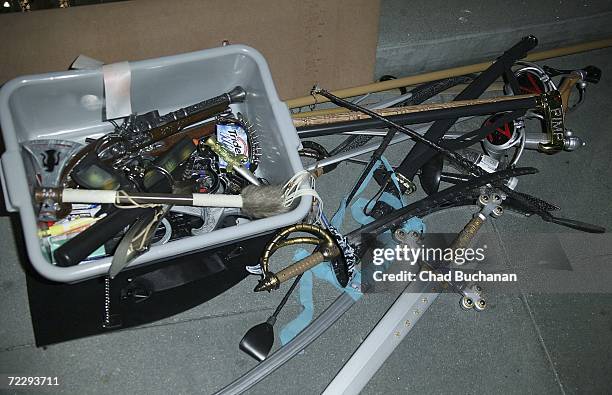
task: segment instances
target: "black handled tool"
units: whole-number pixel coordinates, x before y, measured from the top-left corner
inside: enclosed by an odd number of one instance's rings
[[[116,209],[81,233],[58,248],[54,253],[54,257],[58,266],[66,267],[76,265],[87,258],[90,254],[111,238],[142,216],[155,209],[152,208],[134,208],[132,209]]]
[[[278,315],[288,300],[290,296],[300,281],[302,274],[299,274],[295,279],[293,283],[271,316],[266,321],[251,328],[247,332],[240,341],[239,346],[240,349],[260,362],[264,360],[268,355],[274,343],[274,331],[273,327],[276,322]]]

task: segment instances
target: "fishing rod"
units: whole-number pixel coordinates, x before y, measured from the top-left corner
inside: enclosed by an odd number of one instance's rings
[[[457,76],[461,76],[484,71],[494,63],[490,61],[442,70],[406,77],[337,90],[332,92],[337,96],[342,98],[355,97],[369,93],[380,92],[419,84]],[[525,61],[532,62],[604,48],[612,46],[612,38],[607,38],[602,40],[592,41],[554,49],[536,52],[530,54],[524,57]],[[284,101],[289,108],[296,108],[323,103],[329,101],[321,96],[315,96],[309,95]]]
[[[500,112],[534,109],[544,109],[550,98],[543,95],[526,95],[508,98],[481,99],[477,101],[470,100],[459,102],[415,106],[376,112],[377,115],[386,116],[390,120],[400,125],[410,125],[435,121],[492,114]],[[315,118],[311,120],[305,117],[299,120],[293,120],[295,124],[302,125],[296,128],[300,138],[318,137],[348,132],[356,130],[373,129],[385,127],[384,121],[368,116],[358,115],[354,113],[339,114],[334,117]]]
[[[379,120],[391,127],[404,132],[412,137],[419,143],[423,143],[431,149],[437,151],[438,155],[443,155],[450,159],[461,167],[472,176],[481,176],[485,171],[467,158],[447,149],[451,144],[446,144],[442,147],[411,130],[400,126],[386,118],[372,111],[358,105],[337,97],[326,91],[318,89],[316,91],[338,105],[361,112]],[[542,220],[590,233],[604,233],[605,228],[579,221],[555,217],[547,210],[543,208],[547,203],[529,195],[518,193],[505,184],[499,187],[524,210],[540,216]],[[551,143],[539,147],[545,152],[556,152],[554,143],[560,140],[562,144],[565,130],[563,123],[563,111],[561,95],[556,91],[545,93],[552,98],[549,104],[545,106],[545,110],[550,120],[548,129],[552,139]],[[373,156],[365,169],[371,169],[374,163],[380,158]],[[400,174],[396,172],[396,176],[400,184],[409,184]],[[389,175],[386,175],[383,185],[388,183]],[[358,182],[359,185],[364,179],[364,172]],[[388,144],[386,139],[381,145]]]
[[[469,141],[475,143],[481,140],[485,151],[490,155],[497,158],[513,146],[520,145],[514,160],[518,160],[523,149],[533,149],[548,153],[555,153],[561,151],[572,151],[586,144],[570,130],[566,128],[562,144],[559,138],[554,149],[542,150],[552,141],[550,127],[544,135],[524,132],[522,118],[543,118],[538,114],[529,111],[524,117],[515,119],[523,113],[511,114],[497,113],[488,118],[479,130],[463,137],[461,147],[470,146]],[[559,90],[565,112],[572,111],[584,101],[587,84],[597,84],[601,77],[601,69],[591,65],[578,69],[561,70],[531,62],[519,61],[513,66],[513,72],[519,84],[520,92],[524,94],[539,94]],[[387,107],[402,104],[416,105],[452,87],[457,87],[460,83],[473,81],[474,76],[453,77],[418,86],[406,94],[377,103],[371,109],[389,111]],[[387,132],[372,129],[364,130],[348,130],[340,132],[351,136],[328,153],[326,149],[320,149],[316,157],[319,160],[358,148],[368,143],[374,135],[386,136]],[[294,114],[294,118],[314,120],[319,118],[342,121],[329,115],[350,112],[345,108],[340,107],[335,109],[318,110]],[[570,105],[568,96],[574,87],[579,93],[578,100]],[[458,132],[448,131],[443,138],[450,139],[459,137]],[[554,77],[564,77],[559,86],[553,81]],[[467,117],[458,122],[467,121],[474,117]],[[303,121],[297,120],[297,125],[302,125]],[[321,125],[321,131],[325,131],[325,127]]]
[[[439,103],[424,104],[404,107],[394,107],[376,110],[373,110],[376,114],[387,117],[409,114],[431,112],[437,115],[439,110],[441,119],[454,116],[456,112],[461,114],[461,111],[466,111],[467,115],[463,114],[459,116],[463,117],[481,115],[485,113],[492,113],[517,109],[540,108],[544,104],[537,98],[541,95],[533,94],[525,94],[527,95],[506,96]],[[357,111],[352,111],[343,113],[304,117],[292,120],[294,125],[298,130],[303,130],[308,127],[320,125],[325,125],[370,119],[372,117]],[[500,109],[497,109],[495,104],[498,104]],[[368,125],[369,128],[374,126]],[[363,127],[359,125],[356,127]]]
[[[530,132],[525,134],[525,149],[539,150],[540,144],[544,144],[548,141],[545,133]],[[382,137],[386,135],[386,132],[381,130],[361,130],[359,131],[343,132],[344,135],[350,135],[378,137]],[[573,151],[587,144],[578,136],[572,136],[573,138],[566,141],[563,150],[566,151]],[[468,132],[450,131],[444,135],[444,140],[451,140],[459,138]],[[409,138],[401,138],[401,136],[393,140],[391,144],[407,140]],[[413,128],[418,131],[424,131],[425,127]]]
[[[566,131],[563,125],[563,107],[568,108],[568,92],[578,80],[567,78],[562,83],[563,92],[547,92],[550,99],[545,103],[540,104],[539,108],[544,111],[544,116],[548,139],[544,142],[538,142],[538,149],[543,152],[554,153],[564,150],[572,150],[583,143]],[[489,122],[479,129],[457,138],[446,146],[456,149],[466,147],[483,139],[502,125],[506,125],[514,119],[524,115],[525,111],[515,110],[508,113],[502,114],[493,121]],[[468,96],[476,93],[483,88],[485,83],[503,66],[502,71],[513,90],[521,89],[516,75],[508,71],[500,58],[492,67],[480,76],[464,90],[463,95]],[[310,117],[310,124],[330,123],[339,120],[344,121],[347,129],[367,126],[363,124],[356,125],[346,121],[346,119],[356,120],[365,118],[364,114],[360,116],[353,113],[314,117]],[[353,190],[355,190],[389,143],[395,133],[393,129],[385,133],[385,139],[376,150]],[[327,93],[322,95],[336,104],[352,110],[357,110],[367,115],[367,110]],[[426,134],[434,132],[436,128],[443,130],[458,119],[457,118],[445,120],[446,124],[434,123]],[[399,170],[396,174],[401,184],[407,189],[412,190],[412,183]],[[515,164],[525,146],[526,136],[522,132],[514,135],[521,137],[521,144],[512,163]],[[382,117],[374,117],[383,125],[392,127],[392,123]],[[600,73],[595,67],[595,72],[590,72],[596,76],[592,80],[597,83]],[[586,78],[585,73],[575,73],[582,78]],[[382,184],[388,185],[388,174]],[[507,51],[503,56],[508,56],[511,51]],[[411,152],[418,148],[418,142]],[[406,159],[399,168],[406,165]],[[353,196],[354,192],[350,192],[349,199]],[[386,114],[394,114],[387,110]],[[546,220],[546,214],[541,217]],[[427,144],[432,149],[431,144]],[[502,66],[498,66],[500,62]]]

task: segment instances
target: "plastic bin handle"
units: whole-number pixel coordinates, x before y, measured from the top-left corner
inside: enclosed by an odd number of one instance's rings
[[[10,152],[5,152],[0,159],[0,178],[6,209],[9,212],[17,212],[19,205],[14,202],[19,202],[19,199],[11,193],[11,187],[9,187],[20,180],[15,180],[16,172],[5,172],[4,168],[8,169],[12,167],[6,165],[10,163],[19,163],[17,161],[21,161],[19,154],[15,155]]]

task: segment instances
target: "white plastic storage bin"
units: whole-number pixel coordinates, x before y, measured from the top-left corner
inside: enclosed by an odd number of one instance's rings
[[[303,168],[297,151],[300,143],[287,108],[278,98],[266,61],[260,53],[249,47],[238,45],[224,47],[130,63],[132,110],[140,114],[157,109],[161,115],[228,91],[240,84],[248,93],[244,103],[232,104],[233,109],[241,112],[256,126],[263,151],[257,174],[273,183],[283,183]],[[21,77],[6,83],[0,91],[0,120],[6,151],[1,158],[2,184],[7,210],[19,212],[29,258],[35,269],[47,279],[62,282],[74,282],[104,274],[108,271],[111,261],[110,257],[71,267],[56,267],[43,256],[37,232],[35,212],[26,176],[20,143],[30,140],[55,138],[83,142],[86,137],[97,137],[112,130],[112,125],[102,120],[102,108],[90,106],[92,101],[103,102],[103,76],[101,70],[75,70],[63,72]],[[203,235],[189,237],[156,247],[134,260],[132,266],[243,239],[301,221],[310,209],[311,197],[304,197],[296,208],[288,213],[214,231]],[[258,258],[253,256],[254,265]]]

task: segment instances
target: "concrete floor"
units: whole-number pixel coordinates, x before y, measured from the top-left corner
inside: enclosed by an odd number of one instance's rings
[[[537,50],[545,50],[590,40],[602,39],[612,35],[612,24],[608,23],[612,15],[612,2],[605,0],[585,0],[577,1],[547,0],[493,1],[485,2],[474,0],[456,1],[433,0],[425,2],[413,2],[398,0],[382,0],[379,41],[377,51],[376,75],[391,74],[400,76],[464,65],[488,60],[499,56],[499,49],[511,47],[521,36],[532,35],[538,37],[540,44]]]
[[[608,236],[586,237],[554,225],[545,224],[536,218],[525,219],[509,214],[487,225],[486,230],[498,235],[508,265],[518,270],[538,260],[534,245],[517,246],[513,233],[559,233],[574,271],[537,280],[539,286],[563,284],[573,293],[541,293],[533,284],[523,283],[511,290],[488,289],[490,308],[481,314],[459,310],[457,296],[448,294],[440,297],[366,387],[364,393],[580,393],[607,393],[612,384],[612,295],[610,261],[612,245]],[[212,393],[255,365],[254,361],[238,350],[237,343],[249,327],[266,319],[282,294],[254,295],[251,291],[255,280],[250,278],[211,302],[171,318],[138,328],[38,349],[34,345],[23,272],[18,261],[10,218],[0,218],[0,254],[1,258],[0,273],[0,372],[60,376],[60,393]],[[568,116],[568,124],[590,144],[580,151],[549,156],[527,151],[521,164],[538,166],[540,174],[523,179],[519,189],[536,194],[562,206],[564,216],[594,222],[612,229],[612,208],[610,204],[612,135],[608,131],[612,122],[609,99],[612,94],[612,48],[558,59],[547,64],[570,67],[594,64],[604,69],[601,84],[590,89],[585,106]],[[392,302],[393,295],[367,295],[327,332],[302,353],[255,387],[251,393],[319,393],[333,377]],[[317,185],[325,200],[328,213],[332,212],[361,169],[358,164],[343,164],[333,173],[320,179]],[[469,217],[469,210],[454,210],[427,217],[429,231],[459,230]],[[315,314],[319,313],[337,296],[337,291],[327,284],[316,282]],[[297,301],[293,298],[280,318],[279,327],[299,312]],[[405,145],[389,152],[391,163],[397,163],[406,149]],[[382,28],[381,42],[393,40]],[[460,33],[463,24],[448,28]],[[341,189],[338,180],[347,180]]]

